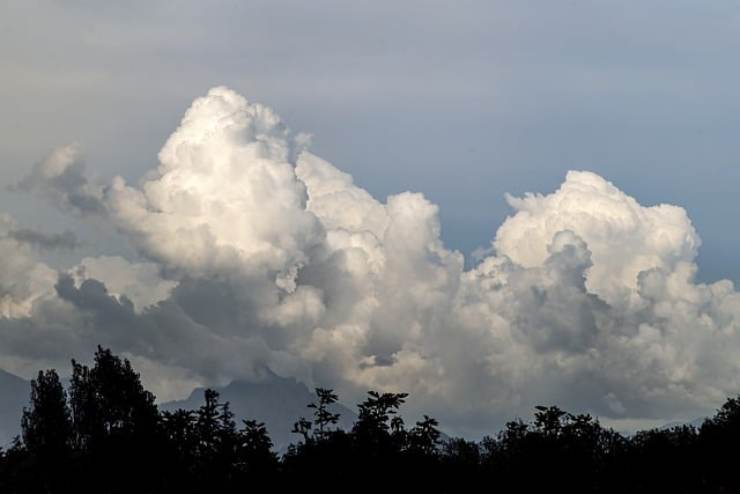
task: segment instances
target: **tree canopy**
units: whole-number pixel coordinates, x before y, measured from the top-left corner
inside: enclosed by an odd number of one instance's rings
[[[482,487],[493,492],[537,492],[549,490],[577,493],[648,493],[661,492],[700,493],[740,492],[740,477],[736,472],[736,446],[740,438],[740,398],[731,398],[698,429],[688,425],[644,431],[628,436],[604,427],[589,414],[571,414],[555,406],[536,406],[531,421],[513,420],[500,431],[477,442],[444,436],[436,419],[425,415],[408,428],[400,413],[408,394],[370,391],[358,407],[358,418],[350,430],[338,428],[339,414],[331,410],[340,398],[332,389],[315,388],[316,399],[307,405],[308,414],[295,420],[296,442],[278,455],[264,423],[248,417],[237,417],[215,389],[204,390],[202,406],[194,410],[159,411],[153,394],[147,391],[129,361],[99,347],[90,366],[72,361],[73,373],[67,390],[54,370],[41,371],[31,383],[29,402],[20,419],[23,432],[7,451],[0,450],[0,492],[5,493],[198,493],[301,489],[307,491],[460,492]]]

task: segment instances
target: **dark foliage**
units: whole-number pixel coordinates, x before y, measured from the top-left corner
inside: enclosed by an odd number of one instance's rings
[[[99,347],[92,368],[73,361],[73,373],[68,394],[54,370],[40,372],[31,385],[30,403],[21,416],[22,434],[7,451],[0,450],[0,493],[178,493],[282,491],[296,489],[307,492],[369,491],[386,492],[463,492],[481,489],[496,492],[641,493],[740,493],[740,477],[737,473],[737,446],[740,442],[740,398],[730,398],[713,418],[707,419],[699,429],[688,426],[643,431],[628,437],[603,427],[591,415],[573,415],[553,406],[536,406],[532,422],[511,421],[501,432],[477,442],[456,438],[443,440],[436,419],[426,416],[408,429],[398,412],[408,395],[370,391],[359,407],[358,419],[349,432],[337,428],[339,415],[330,411],[339,398],[331,389],[316,388],[316,402],[306,405],[313,413],[298,419],[294,428],[298,440],[279,458],[264,424],[247,419],[238,424],[227,402],[221,402],[217,391],[205,390],[203,405],[196,410],[158,411],[153,394],[145,390],[129,362]]]

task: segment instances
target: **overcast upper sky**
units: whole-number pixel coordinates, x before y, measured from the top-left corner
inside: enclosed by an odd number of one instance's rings
[[[460,429],[489,426],[546,396],[620,420],[690,417],[734,390],[735,354],[682,333],[659,351],[651,343],[657,330],[663,337],[706,322],[727,338],[740,302],[727,284],[701,285],[724,279],[740,282],[739,184],[740,116],[740,4],[734,1],[294,1],[132,2],[3,0],[0,7],[0,210],[13,218],[0,221],[8,251],[30,250],[7,271],[30,279],[26,288],[0,284],[7,350],[0,351],[0,364],[19,374],[83,350],[74,342],[98,338],[131,354],[151,381],[182,396],[189,386],[255,374],[241,365],[219,367],[217,350],[197,362],[176,358],[146,336],[176,323],[188,327],[186,336],[167,333],[173,342],[207,341],[203,328],[218,334],[225,353],[232,350],[224,333],[242,324],[270,334],[243,351],[254,357],[262,344],[276,353],[259,363],[310,382],[325,380],[348,392],[409,375],[423,406],[439,411],[462,396],[445,390],[459,385],[505,390],[476,408],[450,412],[448,419]],[[250,206],[263,191],[245,176],[217,176],[224,155],[268,161],[279,176],[267,188],[285,201],[245,221],[242,238],[220,224],[235,204]],[[408,301],[415,310],[392,317],[348,315],[325,298],[345,282],[334,276],[344,268],[364,287],[347,306],[368,307],[369,294],[384,290],[422,290],[429,299]],[[455,369],[444,327],[496,327],[505,318],[513,348],[470,337],[470,349],[493,345],[478,369]],[[292,131],[312,134],[309,154],[293,173],[279,168],[299,147],[252,103],[269,105]],[[65,324],[104,324],[123,333],[44,340],[58,316],[63,311]],[[571,357],[593,354],[589,348],[599,348],[602,375],[575,364],[556,385],[542,376]],[[234,143],[264,142],[248,126],[235,142],[216,117],[265,129],[270,152],[245,151]],[[221,195],[234,201],[219,205],[207,241],[188,219],[196,204],[210,208]],[[363,245],[369,268],[338,267],[320,252],[349,252],[349,245]],[[636,362],[656,372],[638,392],[621,373]],[[355,329],[365,339],[333,360],[321,356]],[[405,286],[377,271],[376,255],[421,284]],[[206,184],[182,182],[197,166],[214,168]],[[536,358],[548,359],[535,376],[522,377],[520,363]],[[245,302],[238,293],[268,284],[274,294]],[[458,300],[449,321],[436,312],[442,299]],[[590,341],[614,325],[626,339]],[[194,135],[203,135],[202,149],[175,150]],[[485,278],[506,286],[505,295],[493,300]],[[512,399],[521,400],[487,418],[483,409]],[[299,311],[310,340],[293,340]],[[54,287],[55,270],[83,273]],[[408,232],[405,248],[393,237],[394,220]],[[149,329],[124,341],[128,323]],[[448,373],[437,388],[420,377]],[[322,198],[337,187],[354,199]],[[250,197],[231,196],[230,184],[240,184]],[[408,324],[410,335],[392,334],[391,325]],[[37,340],[7,335],[21,326]],[[475,250],[492,256],[476,270]],[[550,298],[528,300],[539,290],[554,290]],[[223,272],[249,272],[226,284]],[[231,304],[241,304],[254,312],[231,314]],[[404,250],[417,241],[423,260]],[[551,322],[565,308],[574,320]],[[533,336],[533,328],[552,330],[551,337]],[[192,120],[176,131],[191,104]],[[167,210],[167,224],[149,214]],[[353,176],[352,188],[334,167]],[[550,194],[517,201],[527,192]],[[106,293],[127,295],[130,306]],[[381,244],[365,244],[370,231]],[[158,154],[169,138],[171,153]],[[692,354],[696,367],[680,364]],[[359,236],[342,241],[340,231]],[[438,214],[442,243],[436,241]]]

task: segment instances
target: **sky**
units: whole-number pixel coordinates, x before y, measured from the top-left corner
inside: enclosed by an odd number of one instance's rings
[[[326,1],[173,2],[9,1],[2,2],[0,20],[0,212],[7,268],[3,274],[0,367],[28,377],[39,365],[56,365],[102,342],[128,354],[158,393],[175,399],[194,386],[240,378],[258,379],[261,367],[311,383],[331,384],[353,398],[364,388],[406,385],[416,400],[410,406],[436,412],[457,431],[475,431],[501,423],[541,400],[552,400],[620,422],[692,418],[716,407],[729,394],[737,393],[738,299],[731,284],[740,281],[740,230],[735,229],[740,71],[733,62],[739,47],[740,7],[736,2],[651,1],[330,2]],[[196,343],[210,348],[203,356],[187,349]]]

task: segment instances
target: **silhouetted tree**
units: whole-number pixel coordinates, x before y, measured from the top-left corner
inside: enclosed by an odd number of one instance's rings
[[[736,472],[737,445],[740,441],[740,398],[731,398],[698,429],[686,426],[647,430],[627,437],[603,426],[589,414],[572,414],[553,406],[536,406],[532,421],[509,421],[502,431],[477,443],[458,438],[443,441],[437,420],[426,415],[408,430],[399,412],[407,394],[369,392],[350,431],[337,429],[338,415],[330,409],[339,399],[332,390],[317,387],[312,420],[300,418],[293,430],[303,438],[278,459],[264,423],[246,419],[238,430],[233,412],[214,389],[204,391],[204,404],[198,409],[158,413],[152,394],[146,391],[129,363],[99,347],[91,368],[74,362],[68,405],[60,379],[54,371],[42,372],[32,381],[30,403],[22,415],[23,440],[17,438],[9,448],[0,451],[0,493],[178,493],[316,490],[326,492],[353,490],[387,492],[466,492],[493,484],[498,492],[639,493],[709,493],[740,492],[740,479]]]
[[[305,444],[309,444],[312,440],[311,431],[313,425],[312,422],[304,417],[300,417],[294,424],[292,431],[292,433],[301,435]]]
[[[441,434],[438,428],[438,421],[424,414],[424,419],[420,421],[409,431],[408,438],[409,443],[408,448],[414,452],[426,456],[431,457],[437,454],[439,443],[439,439]]]
[[[198,448],[197,455],[201,477],[212,488],[228,483],[229,479],[234,473],[233,469],[237,456],[238,439],[233,414],[230,409],[228,402],[221,403],[219,393],[212,389],[205,389],[204,394],[204,403],[198,410],[195,422]]]
[[[182,492],[186,486],[192,485],[198,475],[198,467],[199,437],[196,425],[196,411],[180,409],[172,412],[166,411],[161,414],[161,430],[166,444],[165,463],[162,467],[168,469],[167,475],[172,479],[171,484],[173,488]]]
[[[155,480],[159,478],[161,458],[163,444],[160,439],[159,414],[152,394],[143,388],[139,374],[134,371],[129,361],[114,355],[110,350],[98,347],[94,360],[94,364],[91,368],[72,360],[73,372],[70,387],[70,405],[72,413],[73,442],[77,450],[83,453],[77,463],[77,474],[83,484],[79,488],[84,491],[125,492],[135,489],[146,481],[153,488],[157,487]]]
[[[70,413],[67,405],[65,391],[55,370],[39,371],[36,379],[31,380],[30,406],[23,410],[21,423],[23,442],[14,446],[16,457],[26,457],[28,478],[24,481],[29,486],[34,485],[36,490],[43,492],[54,492],[62,485],[71,447],[71,432]]]
[[[547,407],[543,406],[536,406],[534,425],[535,430],[547,436],[552,437],[559,435],[562,427],[562,421],[564,417],[567,417],[567,413],[554,406]]]
[[[316,427],[315,435],[318,440],[324,439],[332,426],[335,426],[341,414],[331,412],[329,407],[338,401],[338,397],[331,389],[315,388],[315,392],[319,401],[309,404],[308,407],[314,409],[314,423]]]
[[[142,437],[154,433],[159,419],[158,411],[154,403],[154,396],[143,388],[139,374],[134,371],[129,361],[113,355],[110,349],[97,348],[93,368],[72,361],[73,371],[70,392],[70,399],[75,440],[78,447],[84,447],[113,436],[120,437]]]
[[[239,469],[245,473],[253,475],[271,475],[276,471],[278,463],[277,457],[272,450],[273,445],[264,423],[253,420],[243,420],[243,427],[239,432],[238,440],[239,440],[237,453]]]
[[[30,453],[43,458],[51,458],[66,455],[71,443],[71,420],[70,411],[67,404],[66,393],[55,370],[47,370],[38,372],[37,378],[31,381],[31,388],[30,407],[23,410],[22,421],[22,433],[24,445]]]
[[[354,424],[353,431],[358,437],[359,441],[366,441],[370,444],[376,444],[389,438],[390,422],[391,418],[398,413],[398,410],[405,400],[408,395],[407,393],[385,393],[381,394],[375,391],[369,391],[367,399],[358,406],[359,410],[358,421]]]
[[[722,489],[726,492],[740,492],[740,478],[737,474],[737,446],[740,442],[740,397],[734,397],[727,400],[717,412],[715,416],[704,421],[699,430],[696,447],[697,461],[701,466],[706,478],[705,483],[715,486],[718,490]]]

